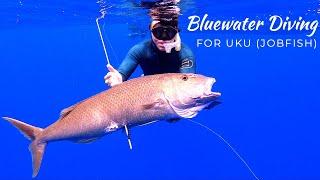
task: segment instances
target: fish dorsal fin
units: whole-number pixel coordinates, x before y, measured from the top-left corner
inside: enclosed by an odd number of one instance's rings
[[[60,114],[60,119],[64,118],[65,117],[71,112],[79,105],[83,102],[87,100],[83,100],[73,105],[62,110]]]
[[[198,113],[194,108],[190,108],[184,109],[179,108],[172,104],[170,100],[166,95],[165,97],[167,100],[169,104],[175,113],[179,116],[183,118],[191,118],[195,117]]]
[[[62,110],[60,114],[60,119],[61,119],[67,116],[70,112],[74,110],[75,108],[75,107],[80,103],[76,104]]]

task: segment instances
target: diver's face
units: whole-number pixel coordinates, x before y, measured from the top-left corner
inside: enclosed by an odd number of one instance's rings
[[[161,40],[157,39],[151,32],[153,42],[154,42],[157,48],[161,51],[165,51],[165,49],[164,44],[166,43],[170,43],[174,42],[174,38],[170,40]]]
[[[155,44],[160,51],[165,51],[165,49],[164,44],[169,43],[173,43],[175,39],[176,35],[178,32],[179,31],[175,28],[171,26],[163,26],[159,24],[156,24],[152,30],[151,29],[151,33],[152,39]]]

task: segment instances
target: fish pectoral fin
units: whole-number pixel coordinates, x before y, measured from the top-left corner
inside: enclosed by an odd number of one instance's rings
[[[160,107],[164,104],[164,101],[161,99],[157,99],[157,100],[151,103],[146,104],[142,105],[143,109],[146,110],[152,109],[156,109]]]
[[[183,118],[191,118],[195,117],[198,113],[197,111],[193,111],[193,108],[186,109],[182,109],[172,106],[172,107],[176,114]]]
[[[195,117],[198,113],[195,109],[195,108],[192,107],[192,108],[183,109],[175,106],[175,105],[172,104],[169,98],[165,96],[170,106],[177,115],[183,118],[191,118]]]
[[[96,137],[92,138],[84,139],[77,140],[74,142],[79,143],[90,143],[99,139],[101,137]]]

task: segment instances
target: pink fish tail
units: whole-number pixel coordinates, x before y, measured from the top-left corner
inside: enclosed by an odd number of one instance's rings
[[[47,143],[38,141],[37,138],[41,133],[44,130],[41,128],[35,127],[15,119],[7,117],[2,117],[9,122],[14,126],[28,139],[32,141],[29,147],[32,157],[33,169],[33,173],[32,177],[36,177],[39,171],[43,156],[45,149]]]

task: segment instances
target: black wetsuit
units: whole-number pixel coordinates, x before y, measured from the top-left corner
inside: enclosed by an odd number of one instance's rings
[[[121,64],[118,69],[119,72],[122,76],[123,81],[127,80],[136,68],[139,64],[140,65],[145,75],[149,75],[167,73],[196,73],[196,67],[195,58],[190,48],[182,43],[180,51],[175,51],[173,47],[171,53],[167,53],[163,51],[158,50],[158,49],[152,40],[148,40],[140,43],[131,48],[128,53],[126,57]]]

